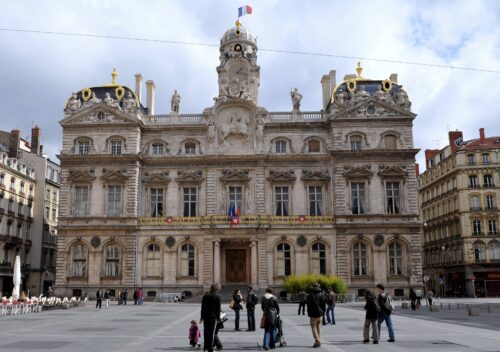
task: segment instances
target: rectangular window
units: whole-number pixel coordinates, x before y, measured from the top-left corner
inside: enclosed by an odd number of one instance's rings
[[[57,217],[57,211],[54,207],[52,210],[52,220],[55,221],[56,221]]]
[[[276,141],[275,143],[275,147],[276,153],[286,153],[286,141]]]
[[[163,144],[153,144],[152,147],[153,155],[163,155],[164,148]]]
[[[480,235],[481,233],[481,221],[479,220],[473,220],[473,234],[476,235]]]
[[[479,187],[478,180],[477,176],[475,175],[471,175],[473,176],[469,176],[469,188],[477,188]]]
[[[7,236],[11,236],[12,234],[12,223],[7,222]]]
[[[87,141],[82,141],[78,142],[78,154],[81,155],[88,155],[90,150],[90,143]]]
[[[196,144],[192,143],[186,143],[185,146],[185,154],[188,155],[195,155],[196,153]]]
[[[289,214],[288,206],[289,200],[288,187],[286,186],[277,186],[279,187],[275,187],[275,193],[276,211],[276,215],[279,216],[288,216]]]
[[[4,185],[5,180],[5,176],[4,174],[0,174],[0,185]]]
[[[484,175],[483,178],[483,186],[486,187],[494,187],[493,179],[492,175]]]
[[[31,240],[31,224],[28,223],[26,226],[26,240]]]
[[[19,203],[18,204],[18,216],[22,216],[24,215],[23,210],[23,203],[21,202]]]
[[[494,196],[492,195],[486,195],[486,208],[489,210],[494,210],[495,206],[494,205]]]
[[[400,213],[400,186],[398,182],[386,182],[386,195],[387,213],[390,214],[396,214]]]
[[[228,190],[228,194],[229,200],[228,198],[229,209],[235,209],[235,213],[236,212],[242,213],[242,187],[238,186],[230,186]],[[239,209],[238,212],[236,209]]]
[[[88,193],[89,189],[87,186],[75,186],[75,190],[74,213],[75,216],[83,216],[88,215],[88,208],[89,200],[88,202],[89,192]]]
[[[481,206],[480,204],[480,200],[479,196],[472,196],[470,199],[470,209],[475,211],[480,210]]]
[[[352,136],[350,139],[351,150],[354,151],[362,150],[361,149],[362,137],[358,136]]]
[[[183,188],[183,197],[184,209],[183,216],[186,217],[195,217],[197,213],[196,211],[197,195],[197,191],[196,187],[187,187]]]
[[[483,164],[489,164],[489,154],[482,154],[482,160]]]
[[[21,231],[22,227],[21,223],[18,223],[17,226],[16,233],[16,237],[19,238],[21,237]]]
[[[497,231],[496,230],[496,220],[488,220],[488,231],[489,235],[495,235]]]
[[[111,143],[111,154],[114,155],[118,155],[122,154],[122,141],[116,140],[112,140]]]
[[[45,207],[45,219],[50,219],[50,207]]]
[[[365,212],[365,184],[363,183],[357,183],[353,182],[355,183],[351,183],[351,188],[352,214],[364,214]]]
[[[8,204],[8,212],[13,212],[13,204],[14,202],[12,198],[10,198]]]
[[[163,215],[163,189],[161,188],[151,188],[151,201],[150,199],[151,215],[153,217],[162,217]]]
[[[120,186],[108,186],[108,204],[107,215],[110,216],[117,216],[121,215],[122,209],[122,187]]]
[[[475,165],[475,158],[474,154],[470,154],[466,157],[468,157],[468,164],[471,165]]]
[[[15,178],[13,177],[11,178],[10,189],[11,191],[15,191]]]
[[[318,186],[309,186],[309,215],[314,216],[320,216],[323,214],[322,209],[323,205],[322,194],[322,187]]]

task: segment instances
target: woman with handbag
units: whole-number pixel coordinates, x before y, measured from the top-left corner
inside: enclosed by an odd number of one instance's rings
[[[276,298],[273,294],[273,290],[270,288],[266,288],[266,293],[261,300],[261,304],[263,315],[261,321],[261,326],[264,330],[264,334],[263,345],[264,350],[275,349],[275,344],[276,330],[278,326],[279,312],[280,312],[279,305]]]
[[[242,304],[241,303],[243,299],[242,295],[239,289],[238,289],[234,291],[231,304],[232,304],[232,308],[235,312],[235,331],[241,331],[239,328],[240,316],[240,312],[243,308]]]

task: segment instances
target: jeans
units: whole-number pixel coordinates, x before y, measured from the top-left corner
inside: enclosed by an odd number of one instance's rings
[[[326,319],[327,323],[330,323],[335,324],[335,318],[334,311],[335,305],[329,305],[326,310]]]
[[[268,348],[273,349],[275,348],[276,328],[274,327],[267,327],[264,330],[263,348]]]
[[[248,330],[251,331],[255,331],[255,309],[251,308],[247,308],[247,312]]]
[[[238,330],[239,329],[240,315],[240,309],[234,309],[235,313],[235,330]]]
[[[386,315],[387,314],[383,314],[378,317],[378,325],[379,337],[381,334],[381,325],[385,320],[388,330],[390,340],[395,338],[394,333],[391,317],[391,315],[390,314]]]
[[[301,314],[301,310],[302,310],[302,315],[305,315],[305,311],[306,303],[305,301],[303,302],[299,302],[298,315],[300,315]]]

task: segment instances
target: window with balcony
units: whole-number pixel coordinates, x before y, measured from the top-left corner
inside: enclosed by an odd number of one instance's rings
[[[489,249],[489,259],[492,260],[500,260],[500,242],[495,241],[493,241],[488,244]]]
[[[483,186],[486,187],[494,187],[493,179],[492,175],[484,175],[483,178]]]
[[[495,208],[495,206],[494,195],[486,195],[485,199],[486,207],[487,210],[494,210]]]
[[[286,153],[287,151],[287,142],[283,140],[279,140],[275,142],[275,152],[278,153]]]
[[[320,216],[323,214],[322,210],[323,206],[323,200],[322,187],[320,186],[309,186],[309,215],[314,216]]]
[[[473,176],[469,176],[469,188],[478,188],[479,186],[478,181],[478,177],[475,175],[471,175]]]
[[[52,208],[52,218],[51,216],[52,221],[56,221],[57,217],[57,210],[54,208]]]
[[[472,211],[476,211],[481,210],[480,197],[478,196],[471,196],[470,199],[470,210]]]
[[[488,220],[488,234],[491,235],[495,235],[497,233],[496,220],[492,219]]]
[[[472,221],[473,230],[473,234],[476,235],[480,235],[481,233],[481,221],[476,219]]]
[[[400,186],[399,182],[386,182],[386,212],[389,214],[396,214],[400,213]]]
[[[234,214],[238,215],[242,213],[243,199],[243,191],[241,186],[229,186],[228,189],[228,206],[229,211],[233,210],[234,208]]]
[[[74,195],[75,193],[74,200],[74,215],[77,216],[84,216],[89,215],[89,187],[87,186],[75,186],[74,189]]]
[[[351,202],[352,202],[351,206],[352,214],[364,214],[365,212],[365,183],[357,182],[352,182],[351,185]]]
[[[13,212],[14,210],[14,199],[12,198],[10,198],[8,204],[8,212]]]
[[[196,187],[184,187],[183,190],[183,205],[184,207],[183,212],[183,216],[186,217],[195,217],[197,213],[197,191]]]
[[[164,198],[163,194],[164,192],[163,188],[151,188],[150,191],[150,198],[151,196],[150,202],[151,216],[154,217],[162,217],[163,215],[164,203]]]
[[[122,211],[122,186],[116,185],[109,185],[107,188],[108,193],[107,206],[107,215],[110,216],[117,216],[121,215]]]
[[[475,261],[481,261],[486,259],[486,248],[484,243],[482,242],[475,242],[473,245],[474,257]]]
[[[4,186],[5,184],[5,174],[1,173],[0,174],[0,185]]]
[[[288,216],[289,214],[289,197],[288,186],[276,186],[275,189],[275,200],[276,210],[275,214],[278,216]]]
[[[13,176],[11,179],[10,185],[10,189],[11,191],[15,191],[15,179]]]
[[[20,202],[18,204],[18,212],[17,210],[18,216],[22,216],[24,215],[23,208],[24,210],[23,205],[23,204],[24,203]]]

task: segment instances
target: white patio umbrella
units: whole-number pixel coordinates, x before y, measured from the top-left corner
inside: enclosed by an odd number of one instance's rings
[[[21,262],[20,257],[18,254],[15,259],[13,277],[14,290],[13,288],[12,296],[13,300],[15,300],[19,299],[20,294],[21,276]]]

